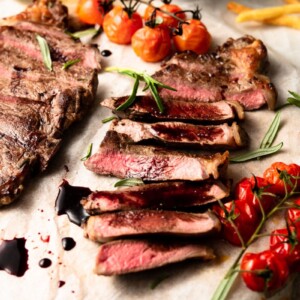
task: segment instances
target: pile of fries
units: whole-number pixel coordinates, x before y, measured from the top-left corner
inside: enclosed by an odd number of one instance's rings
[[[278,26],[285,26],[290,27],[296,29],[300,29],[300,17],[295,14],[300,14],[300,0],[284,0],[285,4],[281,6],[271,7],[266,7],[258,9],[254,9],[250,7],[242,5],[236,2],[229,2],[227,5],[227,9],[239,15],[235,18],[237,22],[255,21],[261,22],[267,24]]]

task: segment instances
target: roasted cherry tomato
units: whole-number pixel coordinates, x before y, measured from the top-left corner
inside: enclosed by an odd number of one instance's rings
[[[296,185],[296,190],[300,190],[300,178],[294,178],[296,177],[300,177],[300,166],[299,166],[295,164],[290,164],[288,165],[282,162],[275,162],[267,169],[265,171],[263,175],[266,180],[271,184],[273,184],[277,186],[277,194],[280,195],[285,195],[285,191],[284,176],[286,179],[286,186],[288,191],[291,191]]]
[[[173,37],[174,44],[177,50],[181,52],[183,51],[190,50],[195,52],[198,54],[202,54],[207,53],[211,45],[211,36],[204,24],[199,20],[193,19],[186,21],[188,24],[185,23],[181,25],[182,30],[179,30],[179,33]]]
[[[288,223],[290,226],[294,226],[300,234],[300,198],[299,196],[298,198],[294,199],[293,202],[295,205],[299,206],[299,208],[296,207],[288,209],[287,212],[287,219]]]
[[[218,205],[215,205],[213,209],[218,216],[222,224],[222,237],[232,244],[238,246],[242,245],[241,241],[236,230],[229,221],[228,217],[232,219],[238,231],[242,238],[244,243],[246,243],[252,235],[256,229],[258,225],[260,220],[257,213],[255,209],[245,201],[241,200],[236,200],[224,204],[225,209],[227,213]]]
[[[282,256],[287,262],[290,270],[298,272],[300,271],[300,232],[297,232],[294,227],[289,227],[289,232],[286,228],[275,230],[271,233],[270,240],[270,249],[275,252]]]
[[[145,61],[150,62],[155,62],[159,61],[163,59],[170,53],[171,49],[171,40],[169,31],[167,27],[163,26],[153,27],[146,26],[136,31],[132,38],[132,47],[134,51],[139,57]]]
[[[287,263],[282,257],[275,252],[268,250],[258,253],[246,253],[243,258],[241,262],[241,274],[244,281],[248,288],[255,291],[262,292],[272,292],[277,290],[283,287],[287,281],[289,275],[289,271]]]
[[[111,41],[115,43],[122,44],[131,44],[131,39],[133,35],[138,29],[142,28],[143,24],[141,16],[137,12],[132,12],[130,17],[123,7],[119,6],[115,6],[114,8],[105,15],[103,22],[103,28],[105,33],[109,39]]]
[[[103,8],[99,5],[98,0],[79,0],[76,12],[79,19],[81,21],[88,24],[95,25],[95,24],[102,25],[103,21],[104,12]]]
[[[165,12],[175,14],[178,18],[184,21],[186,17],[184,12],[180,12],[183,10],[178,6],[173,4],[163,4],[156,12],[156,17],[161,17],[164,25],[172,28],[176,28],[179,22],[179,20],[163,12]],[[144,18],[146,21],[150,19],[152,14],[154,10],[154,7],[150,6],[148,6],[145,11],[144,16]]]
[[[265,213],[270,212],[272,208],[276,205],[278,197],[275,195],[276,189],[273,185],[269,184],[264,178],[258,177],[252,177],[250,178],[244,178],[239,182],[237,184],[235,188],[235,198],[246,201],[255,208],[258,213],[261,213],[261,209],[260,202]],[[257,196],[254,195],[254,189],[256,189]],[[275,196],[267,195],[265,193],[272,194]]]

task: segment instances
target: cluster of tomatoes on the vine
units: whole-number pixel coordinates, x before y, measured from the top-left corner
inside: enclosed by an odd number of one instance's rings
[[[180,52],[190,50],[200,54],[204,54],[209,50],[211,43],[211,36],[206,27],[200,20],[200,10],[190,11],[193,18],[186,20],[186,14],[178,5],[172,4],[170,0],[163,0],[164,4],[159,7],[154,7],[151,1],[143,1],[139,0],[127,1],[125,0],[121,1],[122,5],[113,5],[114,0],[80,0],[78,5],[77,12],[78,18],[83,22],[89,24],[97,24],[103,27],[104,32],[110,41],[119,44],[131,44],[134,51],[139,57],[148,62],[156,62],[162,60],[173,51],[173,44],[176,50]],[[143,18],[136,10],[140,4],[147,4]]]
[[[267,220],[270,215],[279,209],[288,208],[286,211],[286,228],[274,230],[270,235],[270,244],[269,249],[259,253],[247,253],[243,256],[240,267],[242,277],[246,285],[252,290],[267,293],[271,293],[283,287],[286,283],[291,273],[300,271],[300,196],[300,178],[300,166],[296,164],[291,164],[287,165],[281,162],[277,162],[273,164],[264,172],[263,177],[257,177],[245,178],[238,182],[234,191],[236,200],[220,205],[216,205],[213,209],[218,216],[222,224],[222,231],[223,237],[233,245],[240,246],[247,248],[253,241],[259,237],[260,230],[264,224],[261,220]]]

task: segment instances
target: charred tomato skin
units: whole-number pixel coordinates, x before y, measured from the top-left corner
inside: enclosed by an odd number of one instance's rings
[[[274,252],[281,256],[287,263],[291,271],[296,272],[300,272],[300,233],[296,231],[295,227],[290,227],[290,232],[285,228],[275,230],[271,233],[270,238],[270,249]],[[289,233],[294,237],[291,239],[289,239]]]
[[[237,183],[234,192],[235,198],[243,200],[247,202],[254,207],[258,214],[261,214],[261,210],[260,203],[265,213],[269,212],[274,208],[277,203],[276,188],[268,182],[268,181],[261,177],[253,177],[249,178],[244,178]],[[274,194],[274,196],[268,195],[264,195],[260,193],[259,198],[254,194],[253,190],[256,186],[263,193],[267,193]]]
[[[172,4],[163,4],[156,12],[156,17],[158,17],[162,18],[163,22],[162,24],[166,26],[171,28],[175,28],[178,26],[179,20],[175,19],[174,17],[170,16],[163,12],[164,11],[174,14],[183,21],[186,19],[185,13],[180,11],[182,11],[182,10],[178,5]],[[150,6],[148,6],[145,11],[144,14],[144,20],[146,21],[150,20],[152,14],[154,10],[154,7]]]
[[[241,200],[237,200],[226,203],[224,206],[228,213],[233,213],[233,221],[245,244],[250,238],[259,224],[260,219],[255,209],[245,201]],[[233,227],[231,223],[226,217],[226,213],[219,205],[215,205],[213,209],[219,218],[222,224],[222,228],[221,233],[222,237],[230,243],[236,246],[242,246],[242,243],[235,228]]]
[[[103,8],[99,5],[98,0],[79,0],[76,11],[76,13],[80,21],[87,24],[93,25],[97,24],[101,26],[103,22],[104,12]]]
[[[288,279],[289,275],[289,269],[286,261],[279,255],[277,253],[270,250],[268,250],[258,253],[246,253],[242,259],[240,268],[242,272],[241,273],[244,282],[248,288],[254,291],[261,292],[273,292],[278,290],[283,287],[286,283]],[[264,275],[262,271],[265,271]]]
[[[169,31],[166,26],[158,26],[153,28],[146,26],[136,31],[132,38],[132,47],[137,56],[138,56],[143,60],[147,62],[156,62],[160,61],[166,57],[171,51],[171,39]]]
[[[212,39],[211,36],[206,27],[200,20],[193,19],[186,21],[188,24],[185,23],[181,25],[182,27],[182,35],[174,35],[173,39],[176,50],[181,52],[189,50],[194,52],[198,54],[203,54],[207,53],[210,48]]]
[[[285,187],[283,179],[280,178],[280,171],[285,171],[290,175],[295,177],[299,177],[300,175],[300,167],[296,164],[290,164],[288,165],[282,162],[274,162],[269,168],[264,171],[263,177],[271,184],[275,185],[277,188],[277,194],[280,195],[284,196],[285,194]],[[290,180],[291,180],[292,186],[288,184],[286,185],[287,187],[288,192],[290,192],[296,184],[296,190],[300,191],[300,179],[296,179],[291,177]]]
[[[141,17],[138,13],[134,12],[129,16],[127,12],[120,6],[116,6],[106,14],[103,21],[103,29],[105,33],[109,40],[115,43],[120,44],[130,44],[133,34],[139,29],[143,27],[143,22]]]

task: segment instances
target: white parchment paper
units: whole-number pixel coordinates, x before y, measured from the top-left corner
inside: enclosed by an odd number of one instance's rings
[[[109,111],[99,106],[99,102],[107,97],[125,95],[131,91],[132,81],[122,76],[101,72],[99,76],[99,84],[97,101],[87,117],[69,131],[59,152],[55,157],[46,172],[33,178],[21,198],[13,204],[0,210],[0,239],[11,239],[18,236],[27,238],[26,247],[29,253],[29,268],[23,277],[19,278],[10,275],[3,271],[0,272],[0,299],[143,299],[198,299],[210,299],[218,284],[240,250],[217,241],[214,246],[219,257],[216,261],[207,263],[193,261],[143,273],[117,277],[96,276],[92,273],[98,245],[84,238],[82,230],[69,222],[66,216],[55,216],[54,205],[59,185],[64,177],[73,185],[87,186],[92,189],[112,189],[116,179],[97,176],[86,170],[79,159],[84,156],[89,143],[93,142],[95,152],[109,125],[100,123],[102,119],[111,115]],[[226,11],[226,1],[174,1],[185,8],[192,8],[196,5],[202,6],[203,20],[212,34],[215,45],[223,43],[228,37],[236,38],[244,34],[250,34],[262,39],[269,49],[270,63],[270,75],[279,92],[279,102],[284,103],[289,90],[300,92],[299,76],[300,60],[300,32],[282,27],[261,26],[255,23],[236,24],[232,13]],[[284,142],[284,149],[277,155],[258,161],[229,166],[228,176],[235,180],[252,174],[262,175],[263,170],[274,161],[294,162],[300,164],[300,109],[289,107],[282,111],[282,125],[275,142]],[[129,67],[141,70],[147,70],[150,74],[159,68],[159,64],[147,64],[137,58],[130,47],[111,44],[103,34],[97,41],[101,50],[108,49],[114,54],[102,61],[103,69],[107,66]],[[244,125],[251,138],[251,149],[257,148],[266,130],[274,116],[274,112],[264,109],[256,112],[247,113]],[[22,10],[27,1],[0,0],[0,17],[14,14]],[[281,292],[271,299],[300,299],[300,280],[296,278]],[[261,295],[252,292],[244,287],[242,281],[237,281],[229,299],[261,299]],[[76,242],[76,247],[70,251],[64,251],[61,244],[61,238],[73,237]],[[256,1],[240,1],[245,4],[256,6],[282,4],[282,1]],[[153,291],[149,286],[162,273],[170,275]],[[52,259],[52,266],[46,269],[39,268],[38,262],[45,257]],[[261,239],[251,250],[257,251],[267,248],[268,240]],[[279,217],[270,223],[268,227],[280,226],[281,221]],[[58,287],[58,281],[64,281],[65,285]],[[48,235],[50,238],[49,242],[42,242]],[[64,166],[68,166],[68,173]]]

